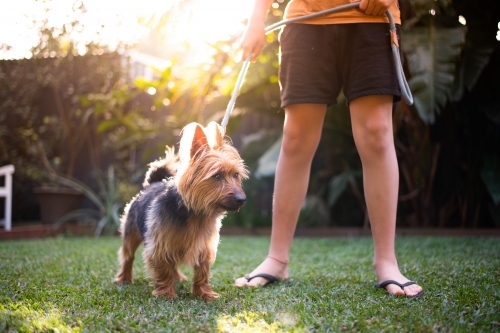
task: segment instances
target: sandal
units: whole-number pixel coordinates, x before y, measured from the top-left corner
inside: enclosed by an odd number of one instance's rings
[[[375,285],[376,287],[385,289],[386,286],[390,284],[394,284],[400,287],[403,291],[404,293],[404,287],[411,285],[417,284],[417,283],[413,281],[409,281],[403,284],[393,280],[387,280],[380,283],[375,283]],[[422,289],[422,291],[415,295],[411,296],[407,296],[407,297],[412,298],[419,298],[424,295],[424,291]],[[386,293],[390,295],[393,295],[391,294],[390,294],[386,289]]]

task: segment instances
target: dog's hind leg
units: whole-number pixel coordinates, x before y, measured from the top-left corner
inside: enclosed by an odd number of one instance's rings
[[[119,260],[121,268],[115,278],[115,282],[120,283],[132,283],[133,277],[132,271],[134,258],[135,258],[135,253],[138,247],[142,243],[142,238],[139,231],[133,222],[132,224],[127,224],[122,236],[122,245],[118,252]]]

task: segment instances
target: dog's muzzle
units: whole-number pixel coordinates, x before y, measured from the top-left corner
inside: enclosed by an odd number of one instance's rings
[[[246,196],[242,193],[236,193],[231,196],[227,198],[223,205],[224,208],[229,211],[235,211],[239,209],[245,204],[246,200]]]

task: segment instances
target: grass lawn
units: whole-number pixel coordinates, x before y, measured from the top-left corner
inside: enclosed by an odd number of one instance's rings
[[[255,289],[239,289],[232,286],[234,278],[241,276],[260,262],[267,253],[269,237],[221,237],[217,260],[213,266],[211,283],[215,291],[221,294],[220,299],[210,303],[192,297],[189,282],[183,282],[178,287],[178,299],[174,301],[153,297],[139,251],[135,264],[135,283],[127,286],[117,286],[112,281],[118,267],[116,256],[120,243],[119,238],[60,238],[40,240],[0,242],[0,332],[61,332],[72,331],[95,332],[112,331],[135,332],[407,332],[500,332],[500,238],[463,238],[401,237],[397,239],[397,250],[401,268],[407,276],[416,280],[425,288],[425,296],[417,300],[393,297],[374,287],[374,274],[371,267],[372,249],[371,238],[296,239],[293,245],[290,268],[291,278],[285,282],[267,288]],[[183,272],[190,278],[193,274],[187,267]]]

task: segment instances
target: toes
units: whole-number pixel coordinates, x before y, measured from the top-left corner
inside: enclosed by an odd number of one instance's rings
[[[388,293],[395,296],[401,296],[405,295],[405,291],[400,288],[399,286],[394,285],[390,284],[392,285],[387,285],[385,288]]]
[[[256,287],[263,286],[269,282],[267,279],[261,277],[257,277],[250,280],[252,281],[247,281],[247,279],[243,277],[236,280],[235,281],[234,285],[238,287],[245,287],[243,286],[250,287]]]
[[[418,294],[422,291],[422,287],[421,287],[417,285],[412,285],[407,287],[406,287],[404,291],[405,291],[406,296],[412,297]]]
[[[246,285],[247,281],[243,276],[242,278],[240,278],[236,279],[234,285],[238,287],[242,287]]]
[[[390,294],[396,296],[403,296],[412,297],[418,294],[422,291],[422,287],[418,285],[411,285],[404,288],[404,290],[399,287],[400,286],[390,284],[385,287],[386,291]]]
[[[246,283],[246,286],[249,287],[257,287],[265,285],[269,281],[266,279],[261,277],[257,277],[255,278],[254,278],[249,282]]]

